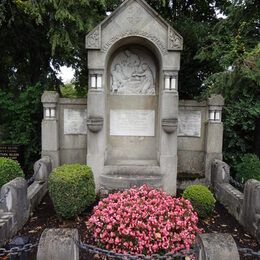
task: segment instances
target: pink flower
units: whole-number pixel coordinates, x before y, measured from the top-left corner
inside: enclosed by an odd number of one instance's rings
[[[135,188],[122,192],[118,192],[110,195],[102,201],[94,208],[94,212],[89,221],[90,229],[94,234],[96,241],[102,245],[105,249],[112,250],[119,253],[141,254],[145,254],[149,255],[160,252],[161,254],[165,254],[169,252],[177,252],[182,249],[188,249],[194,245],[196,234],[202,231],[196,226],[198,218],[189,201],[183,199],[179,199],[169,196],[161,190],[157,190],[144,185],[139,188]]]

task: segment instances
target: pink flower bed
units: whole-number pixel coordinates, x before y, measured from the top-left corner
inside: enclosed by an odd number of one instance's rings
[[[122,192],[111,194],[100,202],[94,209],[94,213],[89,220],[89,227],[93,233],[98,246],[118,253],[141,254],[150,255],[156,253],[162,255],[170,252],[175,253],[181,250],[185,249],[189,250],[195,243],[195,239],[196,233],[201,233],[201,230],[196,226],[198,218],[189,201],[182,198],[176,198],[169,196],[161,190],[157,190],[145,185],[139,188],[135,188]]]

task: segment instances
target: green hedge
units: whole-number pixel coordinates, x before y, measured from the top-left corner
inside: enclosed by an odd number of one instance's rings
[[[192,185],[185,189],[185,190],[183,194],[183,198],[188,199],[191,203],[194,209],[197,213],[200,218],[204,218],[212,214],[214,209],[216,200],[211,192],[207,187],[200,185]]]
[[[259,181],[260,181],[260,161],[256,154],[245,154],[242,158],[242,162],[240,163],[236,166],[235,167],[237,173],[236,178],[239,182],[244,183],[248,180],[251,179],[255,179]]]
[[[95,200],[95,186],[94,179],[92,171],[90,167],[83,165],[75,164],[73,165],[65,165],[55,168],[49,177],[48,183],[49,187],[49,193],[55,209],[58,216],[65,218],[71,218],[76,216],[82,212],[88,206],[92,204]]]
[[[0,157],[0,187],[7,183],[8,182],[16,178],[17,177],[23,177],[24,179],[24,175],[23,171],[18,162],[11,159],[7,158]]]

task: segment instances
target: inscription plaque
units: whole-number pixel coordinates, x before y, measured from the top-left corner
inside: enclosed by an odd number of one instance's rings
[[[24,164],[24,156],[23,147],[22,145],[8,144],[0,144],[0,157],[3,157],[18,161],[22,167]]]
[[[113,136],[154,136],[155,134],[155,111],[153,110],[110,110],[110,135]]]
[[[201,111],[189,111],[179,110],[178,123],[178,136],[200,137],[201,135]]]
[[[85,109],[64,109],[64,133],[65,135],[70,134],[87,134],[87,110]]]

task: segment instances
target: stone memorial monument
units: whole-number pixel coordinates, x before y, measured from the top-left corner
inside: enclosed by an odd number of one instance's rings
[[[126,0],[109,16],[92,30],[86,37],[86,47],[88,51],[89,85],[88,98],[75,100],[60,98],[53,92],[45,92],[42,97],[44,109],[44,117],[42,125],[42,154],[51,156],[55,166],[67,163],[87,163],[93,170],[97,189],[111,190],[128,188],[134,185],[146,184],[163,188],[168,194],[175,194],[176,188],[177,173],[198,174],[210,179],[210,160],[215,159],[222,159],[222,133],[221,112],[223,104],[223,98],[214,96],[206,102],[186,101],[179,101],[178,92],[178,72],[180,68],[180,57],[183,46],[183,40],[180,34],[165,21],[143,0]]]
[[[87,163],[93,168],[98,187],[107,189],[124,188],[145,183],[164,188],[168,193],[175,193],[177,170],[177,129],[178,107],[178,73],[180,66],[180,52],[182,48],[182,37],[169,25],[143,0],[128,0],[89,33],[86,37],[86,47],[88,51],[89,82],[88,105],[88,124],[91,124],[88,135]],[[100,126],[98,130],[91,130],[95,122]]]

